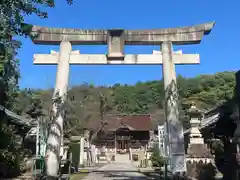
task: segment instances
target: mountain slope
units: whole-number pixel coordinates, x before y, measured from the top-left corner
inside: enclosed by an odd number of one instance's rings
[[[86,84],[74,87],[69,90],[67,103],[68,107],[67,119],[72,125],[80,122],[81,126],[85,126],[88,121],[100,121],[100,105],[99,92],[103,93],[107,99],[107,105],[112,108],[108,109],[108,114],[151,114],[155,123],[164,123],[164,96],[163,81],[150,81],[142,83],[140,82],[135,85],[124,85],[116,84],[111,87],[96,87]],[[185,126],[188,124],[185,115],[186,109],[193,100],[199,108],[207,110],[219,105],[232,97],[233,95],[235,84],[235,72],[221,72],[214,75],[200,75],[194,78],[185,78],[181,76],[177,77],[180,103],[180,114]],[[49,112],[51,105],[52,90],[35,90],[34,93],[37,94],[44,103],[43,108]],[[29,104],[29,97],[21,95],[25,92],[24,91],[20,93],[18,106],[20,110],[17,112],[24,115]]]

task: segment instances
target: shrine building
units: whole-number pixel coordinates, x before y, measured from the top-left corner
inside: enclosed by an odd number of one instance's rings
[[[151,137],[152,124],[152,120],[150,115],[120,115],[118,116],[112,115],[104,117],[105,119],[102,131],[99,132],[96,140],[93,142],[96,146],[98,148],[104,147],[109,150],[109,149],[113,150],[117,153],[128,153],[130,150],[133,151],[143,147],[147,148],[149,144]],[[88,130],[92,133],[97,131],[101,125],[99,120],[99,122],[93,124],[89,126]]]

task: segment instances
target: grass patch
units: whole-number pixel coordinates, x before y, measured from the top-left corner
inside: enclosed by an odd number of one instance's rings
[[[83,173],[89,173],[89,170],[87,169],[80,169],[80,171],[78,172]]]
[[[81,172],[77,172],[79,173],[73,174],[70,176],[70,180],[81,180],[89,174],[87,173]]]

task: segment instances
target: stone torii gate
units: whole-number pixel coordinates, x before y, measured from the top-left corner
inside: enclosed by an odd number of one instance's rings
[[[208,35],[211,31],[215,23],[211,22],[194,26],[177,28],[168,28],[149,30],[126,30],[120,29],[98,30],[69,29],[65,28],[50,28],[35,26],[32,29],[33,42],[36,44],[53,45],[60,45],[60,53],[53,51],[49,54],[38,54],[34,55],[34,64],[43,64],[47,65],[54,64],[58,64],[55,92],[58,92],[63,102],[66,98],[70,64],[137,64],[154,64],[158,65],[163,64],[163,74],[165,94],[165,109],[167,126],[169,137],[171,161],[170,164],[173,173],[186,171],[184,145],[183,129],[179,119],[179,115],[178,111],[175,64],[199,64],[199,54],[185,54],[173,52],[173,45],[179,45],[198,44],[204,35]],[[47,174],[50,176],[57,176],[59,160],[60,147],[63,129],[63,114],[59,113],[50,129],[50,133],[48,139],[48,145],[46,155]],[[161,46],[161,52],[154,51],[153,54],[124,55],[124,44],[129,45],[157,45]],[[78,51],[72,51],[71,45],[105,45],[108,45],[108,55],[98,54],[82,54]],[[53,104],[53,112],[57,113],[57,106]]]

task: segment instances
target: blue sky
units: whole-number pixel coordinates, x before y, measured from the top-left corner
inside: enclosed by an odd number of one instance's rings
[[[240,38],[240,0],[221,1],[217,0],[203,0],[199,1],[187,0],[150,0],[146,1],[142,0],[123,0],[119,1],[113,0],[85,0],[87,1],[76,0],[72,6],[68,6],[64,0],[56,0],[56,7],[52,9],[47,9],[49,15],[49,19],[40,19],[34,16],[27,17],[27,22],[38,25],[53,27],[84,28],[113,28],[136,29],[144,29],[185,26],[208,22],[212,21],[216,21],[216,25],[210,35],[204,37],[201,44],[195,45],[174,47],[175,50],[182,49],[184,53],[199,53],[201,65],[184,65],[176,67],[177,74],[180,74],[186,77],[193,77],[200,74],[211,74],[222,71],[230,71],[240,69],[240,48],[239,44]],[[139,81],[158,80],[162,79],[162,67],[157,65],[153,66],[80,66],[71,66],[70,82],[70,86],[78,85],[85,82],[97,85],[112,85],[116,83],[127,84],[133,84]],[[25,38],[21,38],[23,45],[18,54],[20,61],[21,78],[20,83],[20,88],[50,88],[54,87],[56,75],[56,66],[39,66],[33,65],[33,54],[42,53],[49,53],[51,49],[58,50],[59,46],[46,46],[33,44],[30,39]],[[142,53],[152,53],[152,49],[159,50],[160,46],[126,46],[125,53],[133,54]],[[83,53],[106,53],[106,46],[74,46],[73,49],[78,49]]]

